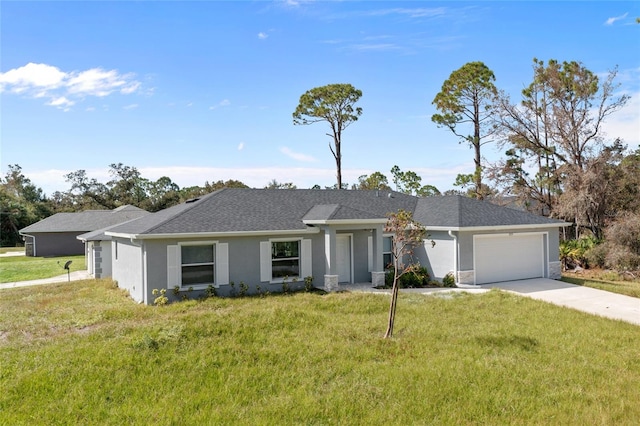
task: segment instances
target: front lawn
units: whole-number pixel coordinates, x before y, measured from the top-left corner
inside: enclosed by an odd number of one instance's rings
[[[0,418],[4,424],[356,424],[371,425],[450,424],[631,424],[640,417],[640,355],[637,344],[640,327],[606,319],[498,291],[478,295],[436,296],[400,294],[394,339],[384,340],[389,295],[351,293],[275,295],[261,297],[180,302],[159,308],[135,304],[108,280],[93,280],[0,291]]]
[[[38,257],[16,256],[0,257],[0,283],[4,283],[49,278],[68,273],[63,267],[67,261],[71,260],[70,272],[86,270],[84,255],[75,255],[73,256],[51,257]]]
[[[583,270],[578,273],[572,272],[564,272],[562,276],[562,281],[577,285],[585,286],[620,294],[640,298],[640,279],[624,279],[617,273],[609,271],[593,270]]]

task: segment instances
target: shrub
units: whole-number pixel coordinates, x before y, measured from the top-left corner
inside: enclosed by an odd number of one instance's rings
[[[216,290],[214,286],[210,284],[211,285],[208,285],[205,291],[205,298],[208,298],[217,296]]]
[[[313,276],[308,276],[304,278],[304,283],[306,293],[307,292],[309,292],[313,290]]]
[[[164,289],[154,289],[153,288],[152,293],[154,296],[158,296],[154,299],[154,305],[158,306],[162,306],[167,304],[168,303],[168,299],[166,296],[166,289],[162,288]]]
[[[454,274],[450,273],[447,273],[443,279],[443,286],[446,287],[456,287]]]
[[[584,254],[585,258],[589,267],[594,267],[603,268],[606,266],[607,246],[606,244],[600,244],[588,250]]]
[[[590,267],[586,255],[587,252],[593,249],[602,242],[593,236],[586,236],[576,240],[565,240],[560,243],[560,259],[565,270],[574,268],[578,266],[585,268]]]
[[[629,271],[640,270],[640,214],[630,213],[624,213],[613,222],[609,226],[605,231],[606,242],[604,246],[605,265],[610,268],[620,271]]]
[[[239,296],[242,297],[246,296],[248,292],[249,288],[249,286],[243,281],[241,281],[239,285]]]
[[[428,286],[430,281],[430,277],[426,268],[414,265],[413,269],[399,277],[399,288],[419,288]],[[385,287],[393,287],[394,269],[392,268],[385,272]]]
[[[613,244],[608,244],[608,250],[606,259],[607,261],[607,265],[613,269],[621,271],[631,271],[640,270],[640,255],[634,253],[626,247]]]

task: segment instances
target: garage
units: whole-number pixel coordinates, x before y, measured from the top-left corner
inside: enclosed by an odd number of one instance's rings
[[[544,243],[544,233],[513,233],[513,234],[479,235],[474,236],[474,258],[475,284],[481,284],[544,277],[545,273],[544,260],[545,256]]]

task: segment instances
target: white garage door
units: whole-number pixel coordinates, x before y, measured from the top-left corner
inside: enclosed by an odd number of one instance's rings
[[[474,258],[475,280],[476,284],[544,277],[544,263],[543,234],[508,234],[496,236],[474,236]]]

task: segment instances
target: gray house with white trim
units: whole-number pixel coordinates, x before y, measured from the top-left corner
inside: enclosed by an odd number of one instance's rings
[[[414,219],[425,226],[436,245],[427,240],[415,256],[436,280],[451,272],[459,283],[470,284],[540,277],[560,278],[559,228],[565,224],[559,221],[460,196],[444,196],[421,198],[389,191],[233,189],[228,188],[108,229],[103,234],[111,239],[112,278],[138,302],[150,304],[154,298],[151,291],[163,288],[198,293],[213,287],[219,295],[228,295],[243,282],[250,292],[281,291],[284,280],[292,287],[302,286],[305,277],[312,277],[315,286],[333,290],[341,283],[370,282],[376,286],[384,282],[385,260],[390,250],[389,237],[383,233],[388,214],[402,209],[413,213]]]
[[[85,245],[77,239],[78,235],[93,231],[117,224],[149,214],[150,213],[137,207],[129,205],[125,205],[112,210],[89,210],[80,212],[58,213],[19,230],[25,241],[25,252],[27,256],[60,256],[81,254],[85,253]]]

